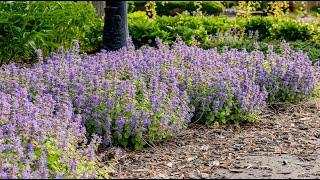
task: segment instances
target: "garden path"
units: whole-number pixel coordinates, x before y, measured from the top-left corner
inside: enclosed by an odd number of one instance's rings
[[[116,171],[115,178],[250,178],[320,178],[320,99],[306,101],[296,105],[278,105],[263,112],[260,123],[252,125],[244,125],[240,127],[235,125],[229,125],[217,127],[208,127],[196,125],[185,130],[175,137],[167,141],[158,144],[154,147],[148,147],[139,152],[126,150],[119,159],[116,165]]]

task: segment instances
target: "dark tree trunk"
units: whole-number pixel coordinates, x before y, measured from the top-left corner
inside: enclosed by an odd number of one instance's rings
[[[128,32],[127,11],[127,2],[125,1],[109,0],[110,1],[106,1],[105,16],[105,20],[103,36],[103,46],[102,48],[108,51],[112,51],[117,50],[125,46],[127,46]]]

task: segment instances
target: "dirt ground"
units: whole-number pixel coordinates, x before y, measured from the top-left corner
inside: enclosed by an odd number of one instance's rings
[[[146,148],[140,152],[128,150],[123,150],[115,167],[117,172],[113,178],[206,178],[244,178],[248,179],[257,178],[305,178],[320,179],[320,99],[306,101],[296,105],[278,105],[270,108],[262,113],[260,123],[252,125],[237,126],[231,125],[216,127],[207,127],[200,125],[194,126],[183,131],[178,135],[169,140],[152,147]]]

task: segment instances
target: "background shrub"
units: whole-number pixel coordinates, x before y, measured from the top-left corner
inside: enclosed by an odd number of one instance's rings
[[[249,51],[252,51],[254,47],[253,42],[257,41],[264,52],[266,53],[268,44],[273,44],[276,51],[280,46],[280,40],[287,40],[292,48],[296,50],[301,47],[303,51],[309,54],[312,61],[318,61],[317,48],[316,48],[319,44],[318,40],[319,32],[316,32],[310,24],[303,23],[287,17],[256,17],[228,19],[227,17],[217,17],[195,16],[191,16],[185,13],[173,17],[165,16],[159,17],[155,19],[148,19],[144,12],[136,12],[129,15],[129,32],[132,37],[134,44],[138,47],[148,44],[154,46],[155,42],[155,37],[159,37],[165,44],[172,44],[178,34],[187,45],[198,44],[200,47],[207,48],[217,47],[219,50],[223,49],[223,46],[227,46],[240,49],[245,48]]]
[[[130,13],[134,12],[135,6],[135,5],[134,1],[129,1],[128,4],[128,13]]]
[[[248,35],[250,31],[258,31],[260,40],[271,39],[293,41],[300,40],[304,41],[313,39],[316,33],[311,25],[297,21],[293,19],[287,18],[263,17],[254,17],[230,19],[223,17],[191,16],[185,13],[173,17],[163,16],[156,19],[149,19],[148,22],[153,24],[153,35],[149,37],[154,39],[154,35],[156,35],[166,43],[175,39],[176,35],[180,35],[185,42],[189,45],[192,41],[192,36],[201,44],[205,43],[210,35],[213,36],[220,32],[224,32],[233,30],[236,31],[245,31]],[[135,29],[143,30],[138,26],[144,27],[143,21],[147,20],[146,16],[137,17],[134,12],[133,14],[129,14],[129,31],[132,37],[134,43],[139,42],[139,44],[148,44],[155,41],[152,39],[144,38],[149,35],[143,33],[139,33],[135,32]]]
[[[280,19],[279,23],[273,24],[272,33],[271,31],[272,35],[271,37],[273,37],[276,39],[282,39],[288,41],[292,41],[301,40],[303,41],[312,39],[313,36],[315,32],[313,26],[305,23],[300,23],[291,19],[286,18],[284,19]]]
[[[0,64],[11,61],[20,62],[28,62],[33,60],[35,56],[34,51],[39,48],[43,49],[43,54],[47,55],[51,52],[56,50],[62,45],[68,48],[72,47],[70,41],[77,39],[81,42],[81,51],[95,51],[101,40],[101,36],[96,36],[96,34],[101,34],[103,27],[102,20],[96,18],[96,13],[94,8],[91,3],[83,2],[45,2],[37,1],[33,2],[29,2],[24,2],[0,3],[0,11],[1,15],[0,20],[0,46],[2,47],[0,51]]]
[[[301,50],[304,52],[306,52],[313,63],[320,61],[320,44],[314,41],[293,41],[295,42],[290,42],[290,47],[294,50],[296,51]]]
[[[150,45],[154,44],[156,36],[157,37],[165,37],[169,35],[166,31],[161,31],[157,23],[152,19],[148,18],[148,17],[144,11],[136,11],[136,12],[129,14],[130,18],[128,18],[128,24],[130,24],[128,27],[130,36],[135,37],[134,40],[135,45],[138,47],[149,44]]]
[[[315,13],[320,13],[320,6],[314,6],[310,8],[310,11],[317,12]]]
[[[187,11],[191,13],[192,12],[196,10],[197,8],[195,5],[195,3],[190,1],[180,2],[175,1],[163,3],[158,1],[156,4],[157,4],[156,10],[158,15],[162,16],[163,15],[167,15],[173,16],[178,14],[176,13],[182,13],[183,11]]]
[[[184,11],[191,13],[197,10],[198,7],[195,4],[195,2],[187,1],[171,1],[165,2],[157,1],[156,4],[156,10],[158,15],[163,16],[163,15],[168,16],[173,16],[178,14],[176,13],[181,13]],[[221,14],[224,10],[224,5],[220,2],[208,2],[204,1],[200,3],[202,13],[209,15],[217,15]],[[147,1],[135,1],[136,11],[146,10],[143,8]]]
[[[273,25],[272,19],[263,17],[254,17],[256,18],[251,18],[245,23],[244,27],[247,34],[251,31],[256,32],[254,31],[258,31],[259,35],[259,39],[261,40],[262,39],[269,38],[271,35],[270,29],[272,28],[272,23]]]
[[[205,2],[201,2],[201,11],[206,14],[209,15],[218,15],[224,12],[225,7],[224,6],[221,2],[217,1],[207,2],[203,1]]]
[[[302,23],[288,17],[256,17],[230,19],[226,17],[192,16],[187,13],[180,14],[173,17],[167,16],[162,16],[155,19],[148,18],[143,11],[137,11],[128,15],[129,32],[137,48],[146,45],[155,46],[155,38],[158,37],[165,43],[170,44],[174,41],[177,35],[180,35],[184,42],[189,45],[197,44],[201,47],[206,48],[217,47],[220,51],[225,45],[236,48],[247,48],[249,51],[253,49],[253,42],[257,40],[248,38],[258,31],[258,38],[262,51],[267,51],[267,44],[274,44],[276,50],[279,45],[279,40],[287,40],[290,44],[295,44],[294,49],[301,47],[303,51],[308,53],[313,61],[318,61],[317,48],[319,43],[320,31],[316,21],[312,24],[314,28],[310,24]],[[0,10],[3,11],[0,29],[1,34],[0,39],[0,45],[5,48],[0,49],[0,57],[1,63],[6,63],[10,61],[21,62],[29,62],[35,59],[35,49],[42,48],[44,55],[48,55],[50,51],[55,50],[62,44],[68,49],[71,45],[70,43],[73,38],[79,39],[81,46],[80,52],[95,52],[99,47],[102,42],[103,20],[96,17],[95,10],[92,5],[85,2],[51,2],[47,3],[41,2],[15,2],[10,4],[0,3]],[[298,40],[302,43],[293,43]],[[183,2],[194,4],[195,2]],[[203,2],[206,3],[217,3],[215,2]],[[144,2],[134,2],[138,4]],[[169,2],[174,4],[179,2]],[[227,37],[222,38],[222,34]],[[306,45],[301,44],[306,41]],[[11,19],[19,19],[14,21]]]

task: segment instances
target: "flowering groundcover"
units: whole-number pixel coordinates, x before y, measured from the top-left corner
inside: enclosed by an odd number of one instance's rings
[[[306,97],[312,92],[319,77],[319,68],[312,66],[308,56],[302,52],[292,51],[286,43],[282,42],[282,53],[276,55],[270,45],[267,55],[260,51],[258,46],[253,52],[226,48],[219,54],[215,48],[206,50],[188,46],[179,38],[171,47],[158,41],[158,48],[145,46],[137,50],[131,45],[118,51],[110,52],[102,51],[94,55],[79,54],[79,43],[75,41],[72,51],[67,51],[62,48],[56,53],[52,53],[50,57],[43,58],[38,50],[40,61],[30,67],[23,67],[13,63],[3,66],[0,71],[0,178],[44,178],[59,177],[63,178],[86,177],[101,177],[109,171],[102,164],[97,151],[98,146],[105,147],[118,145],[126,147],[132,146],[140,150],[145,144],[162,140],[174,135],[191,122],[198,121],[209,124],[215,121],[224,123],[257,122],[259,111],[269,103],[277,101],[298,101]]]

